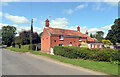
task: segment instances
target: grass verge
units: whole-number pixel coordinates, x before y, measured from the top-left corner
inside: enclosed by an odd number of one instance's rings
[[[55,60],[61,61],[62,62],[67,63],[78,66],[82,67],[96,71],[101,72],[103,72],[107,74],[114,75],[118,75],[118,65],[116,64],[112,64],[108,62],[102,62],[94,61],[79,59],[71,59],[59,56],[47,54],[45,53],[43,53],[39,51],[25,50],[26,49],[13,48],[9,47],[6,49],[9,49],[13,51],[20,52],[29,52],[33,54],[41,55],[46,56]]]

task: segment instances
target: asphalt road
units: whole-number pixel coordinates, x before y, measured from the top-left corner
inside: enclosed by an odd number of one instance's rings
[[[14,52],[13,52],[9,50],[3,49],[2,52],[2,75],[95,75],[100,74],[95,72],[90,72],[86,70],[85,72],[85,70],[81,70],[69,67],[59,64],[57,64],[53,62],[48,61],[44,59],[40,59],[32,56],[27,55]]]

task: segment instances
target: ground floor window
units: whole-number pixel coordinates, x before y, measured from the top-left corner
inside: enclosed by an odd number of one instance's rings
[[[80,47],[81,47],[81,44],[77,45]]]
[[[91,44],[92,48],[94,48],[94,44]]]
[[[97,48],[97,44],[95,44],[95,48]]]
[[[59,44],[59,46],[63,46],[63,44]]]
[[[72,46],[71,42],[69,45],[70,46]]]
[[[101,44],[99,44],[99,48],[101,48]]]

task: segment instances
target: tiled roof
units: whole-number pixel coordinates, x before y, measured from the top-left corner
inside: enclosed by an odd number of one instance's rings
[[[87,37],[87,40],[90,41],[94,41],[91,37],[86,34],[84,34],[80,32],[74,30],[62,29],[56,28],[46,27],[48,28],[44,28],[48,30],[47,31],[51,34],[58,35],[62,35],[75,36],[83,37]]]
[[[85,34],[84,33],[85,36],[83,37],[87,37],[87,41],[96,41],[89,36],[90,35]]]

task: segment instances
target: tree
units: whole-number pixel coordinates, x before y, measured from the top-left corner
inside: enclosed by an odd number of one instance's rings
[[[107,33],[106,39],[110,40],[114,45],[118,42],[119,44],[120,42],[120,18],[116,19],[115,20],[114,25],[111,26],[111,30],[109,30],[108,35]]]
[[[98,31],[93,35],[91,36],[94,38],[96,38],[99,42],[103,42],[101,41],[105,38],[103,38],[104,32],[102,31]]]
[[[32,51],[32,47],[33,39],[33,18],[31,21],[31,26],[30,37],[30,48]]]
[[[110,40],[102,40],[103,44],[106,45],[104,44],[108,45],[111,45],[112,44]]]
[[[91,34],[90,32],[90,37],[93,38],[92,32]]]
[[[2,41],[4,45],[11,46],[12,43],[14,42],[16,33],[16,27],[12,26],[8,26],[10,25],[6,26],[3,26],[2,29]]]
[[[40,44],[41,42],[41,36],[43,32],[42,31],[39,35],[40,39]]]
[[[2,43],[2,30],[0,28],[0,46]]]
[[[96,33],[101,37],[103,37],[104,33],[103,31],[97,31]]]
[[[19,37],[18,41],[20,38],[20,43],[23,45],[30,44],[30,35],[31,31],[23,31],[19,33]],[[33,32],[33,36],[32,34],[33,37],[32,40],[32,44],[39,43],[40,43],[40,38],[37,32]]]

